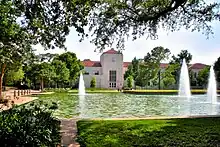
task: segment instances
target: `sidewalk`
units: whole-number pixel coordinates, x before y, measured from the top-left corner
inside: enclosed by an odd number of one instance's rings
[[[62,146],[67,147],[80,147],[80,145],[75,141],[77,136],[77,127],[76,125],[77,119],[73,119],[75,118],[71,119],[61,119],[61,130],[62,140],[61,142]]]

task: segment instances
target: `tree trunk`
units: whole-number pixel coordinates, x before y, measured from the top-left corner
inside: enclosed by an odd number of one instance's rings
[[[0,99],[3,99],[2,91],[3,89],[2,83],[3,85],[3,79],[5,71],[6,65],[4,62],[1,68],[0,79]]]
[[[43,92],[44,87],[43,76],[41,79],[41,92]]]

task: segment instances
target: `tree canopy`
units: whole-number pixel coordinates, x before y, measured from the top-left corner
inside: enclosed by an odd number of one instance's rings
[[[182,51],[178,54],[176,55],[178,56],[173,55],[171,60],[170,63],[173,64],[181,64],[183,60],[184,59],[185,59],[187,64],[189,64],[192,59],[192,57],[191,53],[188,52],[188,50],[180,50]]]
[[[220,81],[220,56],[214,64],[214,69],[216,73],[216,78],[219,83]]]
[[[107,46],[109,46],[117,42],[116,46],[119,48],[124,49],[124,44],[127,38],[127,37],[131,37],[135,40],[140,37],[145,36],[146,38],[157,39],[158,35],[158,29],[162,29],[168,31],[176,31],[183,27],[191,31],[201,31],[205,34],[208,35],[213,32],[210,23],[211,21],[220,19],[220,15],[218,13],[219,3],[215,2],[211,3],[208,3],[204,0],[124,0],[120,1],[116,0],[100,0],[96,5],[96,6],[90,14],[89,20],[89,24],[90,30],[92,34],[92,42],[96,45],[98,49],[103,49]]]

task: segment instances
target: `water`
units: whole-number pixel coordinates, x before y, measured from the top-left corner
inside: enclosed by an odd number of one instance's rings
[[[179,96],[182,97],[187,97],[188,99],[188,101],[191,96],[190,85],[189,78],[188,67],[187,67],[185,59],[183,59],[182,66],[181,65],[181,70],[179,82]]]
[[[220,105],[218,104],[213,105],[213,104],[207,102],[207,95],[193,95],[190,99],[192,100],[188,101],[183,97],[164,95],[140,95],[118,94],[110,94],[94,95],[85,95],[85,100],[83,105],[84,109],[80,113],[80,118],[126,118],[139,117],[139,118],[143,117],[166,116],[187,116],[220,115]]]
[[[117,93],[104,93],[80,95],[67,92],[69,93],[56,93],[49,95],[43,95],[40,97],[44,97],[46,101],[54,102],[55,100],[58,104],[58,110],[55,111],[55,116],[62,118],[70,118],[74,117],[87,118],[95,118],[99,117],[104,118],[111,118],[134,117],[138,117],[161,116],[181,116],[214,115],[220,115],[220,103],[212,104],[207,101],[207,95],[192,95],[191,100],[187,101],[184,97],[180,97],[177,95],[140,95]]]
[[[211,66],[210,71],[208,83],[208,87],[207,92],[208,102],[213,103],[213,104],[217,103],[217,87],[216,82],[215,75],[214,71],[213,66]]]
[[[79,84],[78,94],[81,95],[85,95],[85,88],[83,76],[81,71],[80,75]]]

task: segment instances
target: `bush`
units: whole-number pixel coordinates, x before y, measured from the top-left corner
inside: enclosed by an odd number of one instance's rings
[[[56,103],[51,104],[53,105],[43,104],[42,102],[39,102],[35,103],[31,103],[24,106],[15,107],[9,110],[1,112],[0,115],[0,138],[1,146],[13,147],[18,146],[46,146],[50,147],[58,145],[61,141],[60,132],[60,121],[52,116],[53,111],[58,108],[57,107]]]
[[[133,81],[133,77],[131,76],[130,75],[127,79],[127,84],[128,88],[132,88],[132,87],[133,83],[132,85]]]
[[[93,88],[97,87],[96,86],[96,81],[95,77],[92,77],[92,79],[90,83],[90,87]]]

